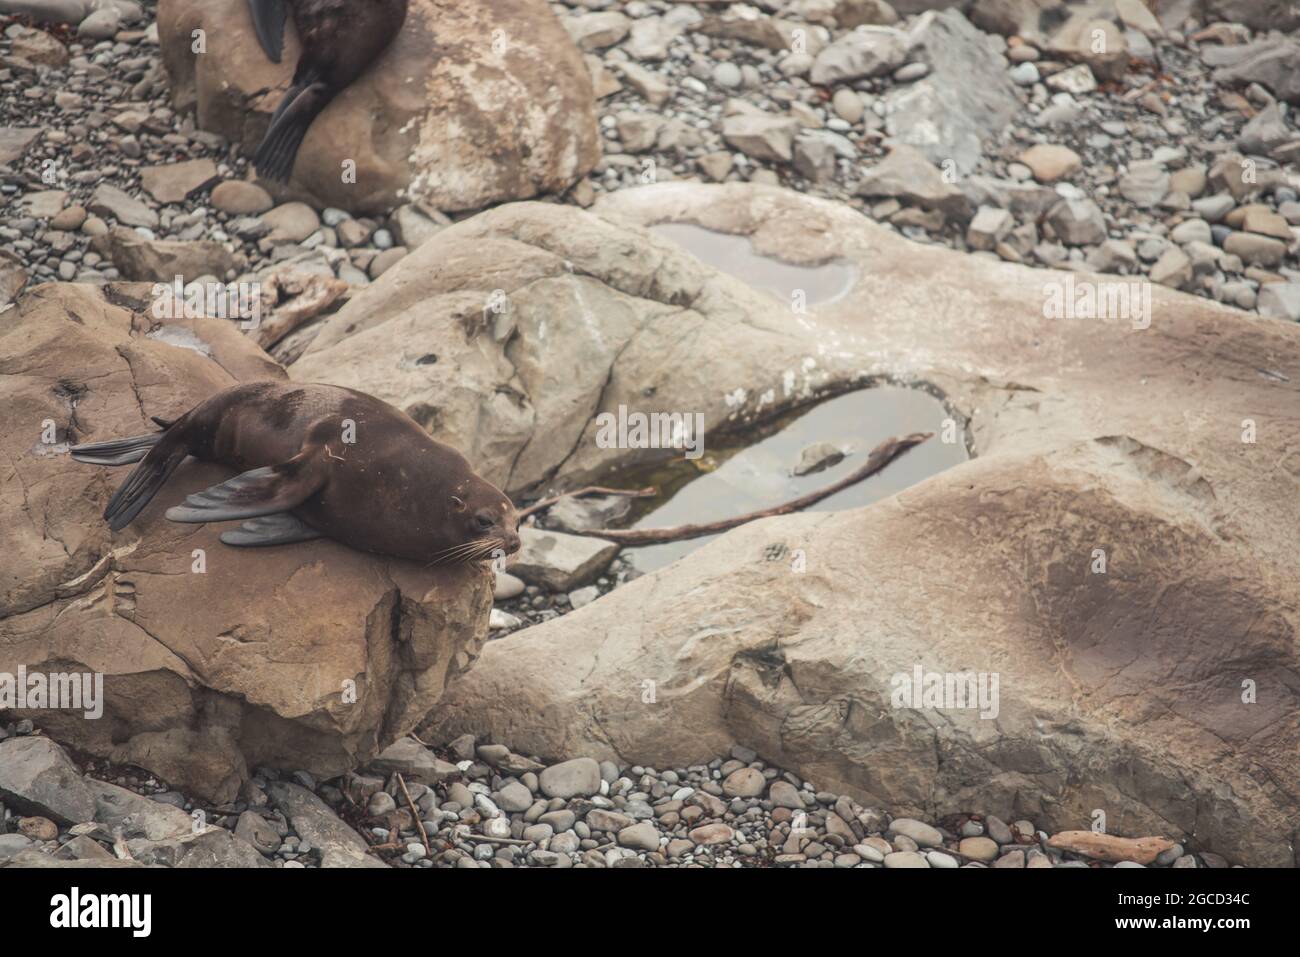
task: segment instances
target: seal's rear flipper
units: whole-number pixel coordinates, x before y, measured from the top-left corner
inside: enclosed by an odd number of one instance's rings
[[[287,12],[286,0],[248,0],[255,29],[259,42],[269,59],[274,63],[280,63],[283,44],[283,36]]]
[[[110,500],[103,514],[113,531],[117,531],[129,524],[148,504],[170,475],[187,457],[188,449],[174,432],[139,438],[135,441],[151,438],[155,441]],[[80,461],[94,461],[105,457],[92,455]],[[89,447],[82,447],[83,453]]]
[[[116,440],[78,445],[70,449],[71,456],[76,461],[88,464],[116,466],[140,462],[160,439],[162,432]]]
[[[298,150],[310,124],[332,98],[333,94],[324,82],[296,82],[286,93],[254,158],[254,165],[259,175],[269,179],[287,183],[293,170]]]
[[[323,537],[320,533],[288,512],[259,517],[245,522],[239,528],[226,531],[220,535],[220,540],[227,545],[239,547],[253,547],[297,543]]]
[[[240,474],[227,481],[187,497],[183,504],[167,509],[166,516],[171,521],[187,523],[201,523],[250,519],[287,511],[301,504],[324,484],[324,470],[319,465],[326,453],[322,446],[313,446],[288,461],[279,465],[254,469]]]

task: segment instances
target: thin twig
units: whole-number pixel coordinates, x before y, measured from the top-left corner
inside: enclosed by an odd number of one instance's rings
[[[707,523],[643,529],[605,529],[575,530],[573,534],[601,538],[618,543],[637,546],[685,540],[723,532],[758,519],[792,513],[808,507],[877,473],[896,458],[932,437],[934,433],[928,432],[887,439],[872,450],[863,466],[844,478],[830,485],[779,505],[746,513],[732,518]]]
[[[498,837],[494,837],[485,835],[475,835],[471,834],[458,838],[473,842],[484,843],[498,843],[516,845],[527,845],[535,842],[522,839]]]
[[[400,773],[396,773],[396,777],[400,787],[407,801],[419,831],[427,854],[431,852],[429,840],[418,810]]]

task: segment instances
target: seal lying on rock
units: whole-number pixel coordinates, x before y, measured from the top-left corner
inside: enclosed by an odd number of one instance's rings
[[[291,8],[302,48],[292,83],[275,111],[266,134],[253,159],[259,175],[287,183],[301,142],[312,121],[337,94],[347,87],[377,59],[401,29],[407,13],[407,0],[249,0],[254,25],[260,44],[273,62],[280,62],[287,11]]]
[[[102,465],[138,464],[109,502],[103,515],[114,531],[123,528],[139,514],[187,456],[227,465],[242,473],[192,496],[165,513],[171,521],[197,523],[243,520],[241,527],[222,533],[221,541],[234,547],[286,544],[325,536],[360,550],[431,563],[460,563],[513,553],[520,547],[515,509],[502,492],[475,474],[462,454],[439,442],[401,411],[362,392],[326,385],[257,382],[232,386],[208,398],[171,423],[155,418],[163,432],[73,447],[70,454],[79,462]]]

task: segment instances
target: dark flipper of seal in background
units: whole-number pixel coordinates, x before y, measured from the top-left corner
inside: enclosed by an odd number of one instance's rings
[[[264,51],[273,63],[280,63],[283,47],[283,35],[288,12],[285,0],[248,0],[257,37]]]
[[[293,170],[297,152],[311,123],[336,95],[348,87],[372,65],[400,32],[406,17],[408,0],[249,0],[260,43],[272,60],[278,61],[281,52],[286,11],[292,11],[301,50],[291,85],[275,112],[267,132],[253,159],[258,173],[268,179],[287,182]]]
[[[254,163],[260,176],[286,183],[292,171],[299,147],[311,123],[330,101],[335,93],[312,75],[295,76],[293,84],[286,93],[275,113],[266,135],[255,154]]]

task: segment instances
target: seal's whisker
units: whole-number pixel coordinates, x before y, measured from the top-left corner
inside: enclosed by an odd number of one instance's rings
[[[429,564],[438,564],[450,562],[462,562],[466,560],[465,556],[483,545],[484,539],[474,539],[474,540],[445,548],[436,553]]]
[[[435,553],[435,558],[440,558],[469,548],[477,544],[479,540],[475,539],[467,542],[463,542],[455,545],[448,546]]]
[[[468,556],[461,560],[465,562],[477,561],[491,556],[496,550],[503,549],[504,543],[502,539],[494,537],[490,539],[482,540],[479,548],[470,552]]]

